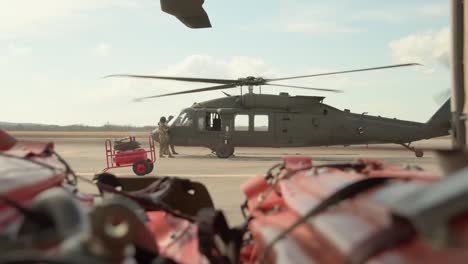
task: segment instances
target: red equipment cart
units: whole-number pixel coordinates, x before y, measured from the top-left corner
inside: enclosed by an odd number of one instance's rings
[[[148,174],[153,171],[156,159],[154,142],[151,134],[148,139],[150,150],[146,150],[142,148],[139,148],[131,150],[119,151],[121,150],[115,150],[110,139],[106,139],[105,144],[105,151],[106,157],[107,167],[103,169],[103,173],[113,168],[132,167],[133,171],[136,175],[141,176]],[[135,140],[135,136],[129,136],[129,141],[134,142]]]

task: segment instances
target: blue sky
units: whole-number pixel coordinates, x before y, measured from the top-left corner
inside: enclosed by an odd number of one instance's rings
[[[78,124],[101,125],[107,123],[141,125],[155,124],[161,115],[175,114],[195,102],[223,96],[220,92],[215,92],[158,99],[135,103],[131,98],[200,87],[205,84],[181,84],[172,82],[119,79],[101,79],[105,75],[117,73],[158,74],[223,78],[236,78],[248,75],[271,77],[298,75],[407,62],[422,62],[424,67],[400,69],[298,80],[290,83],[315,87],[342,89],[347,92],[339,95],[298,90],[287,90],[294,95],[327,95],[325,102],[341,109],[348,108],[354,111],[425,122],[439,106],[432,97],[450,87],[448,60],[449,40],[448,17],[449,3],[445,0],[422,1],[344,0],[317,1],[307,0],[264,0],[248,1],[206,0],[204,6],[210,17],[214,28],[197,30],[188,29],[173,17],[159,11],[159,0],[70,0],[16,1],[0,0],[0,70],[2,74],[0,81],[2,100],[0,107],[0,121],[58,124]],[[277,93],[285,89],[271,88],[268,93]],[[228,91],[236,95],[237,90]]]

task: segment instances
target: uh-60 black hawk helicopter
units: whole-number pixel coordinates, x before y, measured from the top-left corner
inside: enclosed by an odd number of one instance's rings
[[[414,122],[361,114],[352,113],[348,110],[342,111],[331,106],[323,103],[325,97],[315,96],[290,96],[287,92],[276,95],[261,93],[261,86],[274,86],[305,89],[332,92],[343,92],[338,90],[314,88],[273,83],[269,82],[320,76],[419,65],[414,63],[378,67],[272,79],[251,76],[235,80],[223,79],[195,78],[120,74],[107,77],[127,77],[172,80],[188,82],[198,82],[219,84],[215,86],[152,96],[136,99],[138,100],[240,87],[241,94],[233,97],[225,92],[226,97],[211,100],[194,104],[190,107],[182,110],[178,117],[173,119],[169,122],[171,143],[175,145],[188,146],[204,146],[209,148],[220,158],[228,158],[233,154],[235,146],[260,147],[298,147],[390,143],[399,144],[415,153],[416,157],[423,157],[423,151],[410,146],[411,142],[445,135],[449,135],[450,123],[450,100],[446,101],[440,109],[425,123]],[[260,87],[260,94],[252,92],[255,86]],[[248,87],[248,93],[242,94],[242,90],[244,86]]]

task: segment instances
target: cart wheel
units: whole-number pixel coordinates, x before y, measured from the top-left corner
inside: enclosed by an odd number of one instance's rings
[[[149,163],[145,160],[138,160],[134,162],[132,168],[134,173],[139,176],[142,176],[148,173],[147,171],[148,171],[150,167]]]
[[[151,173],[153,171],[154,167],[154,163],[149,159],[147,159],[148,165],[148,169],[146,173],[147,174]]]

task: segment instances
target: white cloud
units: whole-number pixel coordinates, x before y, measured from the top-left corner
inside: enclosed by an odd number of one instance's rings
[[[61,113],[64,117],[63,123],[86,123],[99,125],[109,122],[118,124],[129,123],[136,125],[154,124],[160,116],[169,114],[176,115],[183,109],[190,106],[194,103],[224,96],[220,91],[216,91],[146,100],[140,103],[132,102],[135,98],[211,86],[217,84],[192,83],[169,81],[121,78],[106,78],[93,82],[77,81],[72,84],[51,84],[46,87],[53,87],[73,86],[72,90],[76,89],[80,93],[74,94],[73,109],[66,105],[60,108],[65,110]],[[136,74],[147,74],[177,76],[236,79],[240,77],[245,77],[249,75],[271,77],[276,76],[274,68],[261,59],[248,57],[238,56],[226,58],[220,58],[204,55],[191,55],[177,63],[165,68],[151,72],[129,72]],[[236,89],[227,89],[226,92],[234,95],[240,92]],[[277,89],[273,88],[268,92],[277,93]],[[83,109],[76,114],[76,108]],[[121,109],[132,109],[127,111]]]
[[[321,2],[299,1],[291,0],[287,1],[283,0],[281,3],[281,8],[282,13],[279,18],[279,25],[275,22],[271,23],[276,27],[287,32],[320,34],[329,33],[353,33],[360,32],[361,29],[349,24],[347,19],[341,19],[347,17],[348,11],[346,7],[335,3]]]
[[[32,53],[32,49],[31,48],[14,42],[11,42],[3,46],[0,46],[0,67],[8,65],[9,62],[18,58],[26,58]]]
[[[190,55],[181,62],[174,65],[170,66],[163,70],[158,72],[158,74],[189,76],[212,78],[233,78],[235,79],[252,75],[254,76],[263,75],[269,75],[273,73],[273,69],[262,60],[263,59],[240,56],[235,56],[228,59],[220,59],[205,55]]]
[[[112,48],[112,47],[110,44],[106,43],[99,43],[94,49],[94,53],[96,56],[103,57],[107,57],[110,55]]]
[[[317,20],[310,22],[287,22],[284,27],[287,32],[306,33],[356,33],[361,31],[356,28],[350,27],[329,21],[324,21]],[[306,21],[308,20],[303,20]]]
[[[420,4],[404,3],[404,5],[399,5],[392,2],[379,5],[379,8],[371,7],[360,9],[356,9],[355,3],[343,1],[343,3],[323,2],[297,1],[291,0],[289,1],[282,1],[282,7],[281,9],[284,13],[280,19],[280,24],[279,28],[287,32],[310,33],[320,34],[327,33],[359,33],[365,31],[368,26],[375,22],[397,24],[410,23],[416,16],[419,19],[432,19],[433,17],[448,16],[449,12],[449,5],[447,1]],[[276,22],[271,24],[276,26]]]
[[[137,72],[133,74],[150,74],[168,76],[233,79],[245,77],[251,75],[255,76],[276,77],[276,71],[261,59],[255,58],[238,56],[225,59],[204,55],[191,55],[179,62],[164,69],[152,72]],[[95,100],[99,101],[99,98],[112,97],[114,101],[128,101],[134,98],[185,90],[217,85],[215,84],[193,83],[172,81],[158,80],[118,78],[111,78],[102,80],[99,89],[92,89],[88,92],[84,93],[83,101]],[[156,99],[152,100],[164,109],[168,109],[173,112],[177,112],[193,103],[193,98],[197,98],[198,101],[212,99],[213,95],[219,96],[220,92],[206,92],[195,95],[179,97],[175,105],[173,100],[166,100]]]
[[[416,16],[419,19],[431,19],[434,17],[441,17],[449,15],[449,4],[447,0],[442,2],[425,3],[422,5],[416,5],[404,2],[404,6],[399,6],[392,2],[387,6],[377,9],[360,10],[349,15],[349,19],[352,21],[369,21],[391,23],[407,23],[414,20]]]
[[[403,22],[407,16],[407,14],[404,14],[400,12],[394,12],[393,10],[391,11],[387,9],[382,9],[374,10],[376,9],[372,9],[370,10],[361,10],[354,13],[348,15],[348,19],[351,21],[362,21],[367,22],[371,21],[374,22],[397,23]]]
[[[38,1],[22,0],[9,1],[11,0],[0,0],[0,16],[1,20],[0,27],[0,38],[8,38],[22,36],[26,34],[42,34],[53,29],[72,26],[75,23],[64,23],[64,21],[78,18],[83,16],[87,12],[98,9],[112,7],[133,8],[142,6],[150,2],[150,0],[142,0],[138,1],[126,0],[45,0]]]
[[[418,8],[418,12],[423,15],[432,16],[448,16],[449,14],[449,5],[448,1],[444,1],[444,2],[431,3],[427,3],[422,6]]]
[[[25,46],[19,45],[15,43],[9,43],[7,47],[7,56],[13,57],[20,56],[25,56],[30,54],[32,50],[31,48]]]
[[[227,58],[218,58],[206,55],[190,55],[178,63],[152,73],[144,72],[137,72],[133,74],[150,74],[167,76],[191,77],[229,79],[235,79],[250,76],[269,78],[276,78],[301,75],[335,71],[340,69],[309,68],[295,69],[274,67],[260,58],[238,56]],[[115,78],[106,80],[108,86],[103,86],[99,89],[90,91],[88,100],[111,95],[116,100],[128,100],[132,98],[148,96],[192,89],[213,86],[217,84],[194,83],[160,80]],[[319,78],[309,78],[276,82],[280,84],[286,84],[320,88],[339,89],[347,91],[360,90],[377,86],[376,82],[369,80],[368,75],[363,74],[350,76],[341,75],[337,76],[323,76]],[[187,95],[148,100],[148,103],[156,103],[159,107],[173,113],[192,104],[193,100],[202,101],[217,98],[222,94],[218,91]],[[288,92],[293,95],[329,95],[329,93],[288,88],[281,88],[271,86],[261,89],[266,93],[278,94],[280,92]],[[236,89],[229,89],[228,93],[236,94],[240,92]]]
[[[450,30],[448,26],[438,31],[433,30],[424,32],[417,33],[392,41],[389,45],[393,57],[395,61],[400,63],[407,62],[415,62],[424,64],[428,66],[434,66],[438,64],[441,64],[448,67],[450,63]]]

